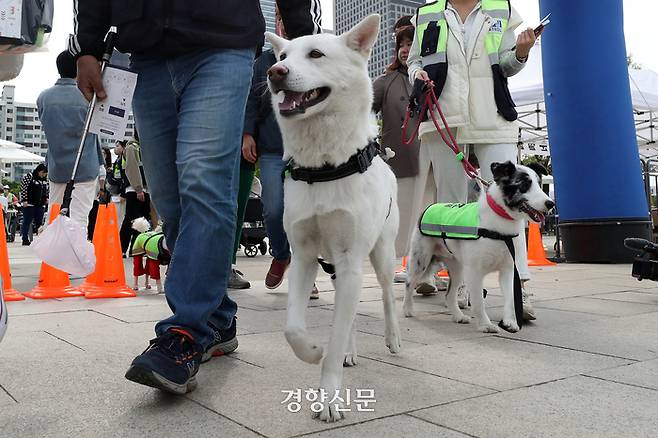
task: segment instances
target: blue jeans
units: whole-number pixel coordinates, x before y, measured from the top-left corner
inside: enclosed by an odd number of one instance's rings
[[[21,230],[22,240],[24,242],[29,242],[29,234],[30,228],[34,222],[35,226],[37,229],[43,224],[44,212],[44,206],[29,206],[23,208],[22,212],[23,214],[23,218]]]
[[[264,154],[259,157],[262,186],[262,196],[264,220],[267,233],[272,250],[273,257],[278,260],[287,260],[290,256],[290,248],[283,225],[284,198],[282,173],[287,163],[282,159],[282,155],[274,154]]]
[[[140,140],[145,173],[152,199],[164,223],[164,232],[172,257],[165,285],[167,301],[174,315],[156,324],[156,334],[160,335],[172,327],[182,328],[191,333],[197,342],[206,347],[214,340],[213,328],[224,329],[231,325],[238,306],[226,294],[236,220],[239,162],[245,107],[251,81],[254,50],[212,49],[166,59],[134,57],[130,68],[139,74],[133,103]]]

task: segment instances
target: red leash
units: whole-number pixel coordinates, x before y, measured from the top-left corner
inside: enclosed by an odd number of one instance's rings
[[[467,176],[471,179],[477,179],[488,186],[490,183],[480,178],[476,170],[468,161],[455,139],[448,125],[437,99],[434,89],[434,85],[429,80],[426,84],[426,90],[424,93],[424,97],[419,114],[425,114],[425,111],[429,110],[430,116],[438,132],[445,143],[455,153],[457,161],[460,161]],[[411,144],[417,136],[420,126],[421,120],[420,116],[412,136],[408,138],[406,137],[408,123],[411,118],[412,109],[408,107],[402,127],[402,142],[407,145]],[[435,116],[434,109],[435,107],[445,128],[441,128]]]

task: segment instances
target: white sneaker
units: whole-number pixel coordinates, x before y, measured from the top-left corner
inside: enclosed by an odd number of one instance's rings
[[[536,313],[534,308],[530,300],[531,293],[528,292],[525,287],[522,288],[523,310],[523,321],[529,321],[536,320]]]
[[[469,302],[468,292],[466,287],[465,284],[462,284],[458,287],[457,292],[457,302],[460,309],[464,309],[468,306]]]
[[[407,272],[406,268],[403,268],[395,272],[394,279],[394,283],[405,283],[407,279]]]

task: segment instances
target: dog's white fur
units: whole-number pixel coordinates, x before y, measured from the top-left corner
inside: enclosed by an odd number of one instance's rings
[[[416,285],[428,269],[435,269],[436,263],[443,262],[447,266],[451,279],[447,299],[447,305],[452,315],[453,321],[459,323],[470,323],[470,318],[462,313],[457,302],[457,290],[460,285],[465,284],[470,298],[479,329],[486,333],[499,333],[498,327],[491,322],[486,312],[482,293],[484,275],[498,271],[500,287],[504,297],[503,325],[512,333],[519,330],[515,315],[513,286],[514,278],[514,264],[504,241],[485,238],[474,240],[466,240],[444,239],[422,235],[416,226],[412,238],[408,266],[408,275],[403,310],[406,317],[414,316],[413,290]],[[488,191],[493,198],[514,220],[505,219],[496,214],[488,205],[486,198],[486,190],[482,189],[479,201],[480,227],[506,235],[516,235],[521,227],[521,221],[527,218],[526,214],[516,209],[510,209],[504,204],[502,188],[496,184],[492,184]],[[528,205],[539,212],[544,212],[548,210],[546,202],[551,200],[541,189],[538,176],[533,170],[524,166],[516,165],[517,172],[526,172],[531,176],[532,184],[529,191],[525,195]]]
[[[355,315],[361,289],[363,260],[369,255],[382,288],[385,316],[385,342],[391,352],[396,354],[400,349],[400,336],[393,293],[394,243],[398,227],[398,217],[396,180],[390,168],[380,157],[376,157],[367,171],[334,181],[310,184],[286,178],[284,185],[284,225],[293,253],[289,277],[288,315],[285,335],[296,356],[306,362],[316,364],[323,358],[323,348],[307,334],[304,314],[318,267],[317,258],[320,254],[336,266],[335,314],[331,337],[322,366],[320,386],[332,398],[336,391],[342,390],[343,366],[356,365]],[[367,66],[370,51],[377,37],[380,22],[379,15],[371,15],[340,37],[325,34],[302,37],[289,42],[270,33],[266,34],[279,60],[283,52],[286,58],[274,66],[285,66],[289,71],[284,86],[286,90],[305,92],[320,87],[329,87],[332,91],[325,100],[307,109],[304,114],[283,117],[276,106],[283,99],[270,82],[274,107],[284,140],[284,157],[303,167],[320,167],[326,164],[340,165],[377,135],[377,128],[371,110],[373,96]],[[327,400],[319,418],[325,421],[338,421],[344,416]],[[325,56],[314,59],[308,55],[314,49],[320,50]]]

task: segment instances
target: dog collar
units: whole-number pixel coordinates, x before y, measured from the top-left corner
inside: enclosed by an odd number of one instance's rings
[[[514,219],[505,211],[503,207],[498,204],[489,193],[487,191],[486,196],[487,202],[490,208],[499,216],[507,220],[509,220],[513,221]]]
[[[312,184],[316,182],[325,182],[337,180],[357,173],[364,173],[370,166],[374,158],[380,154],[380,146],[375,140],[371,140],[365,148],[359,150],[344,163],[338,166],[326,165],[320,168],[308,168],[296,166],[293,160],[290,160],[283,173],[283,179],[289,176],[296,181],[303,181]]]

